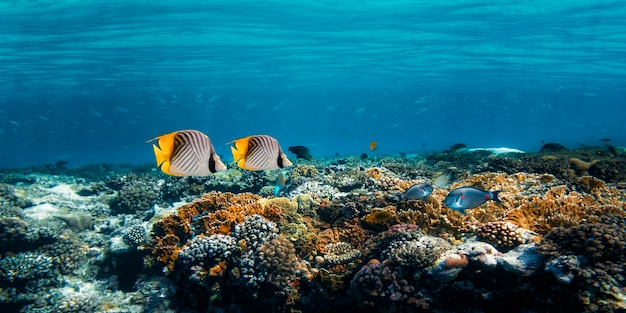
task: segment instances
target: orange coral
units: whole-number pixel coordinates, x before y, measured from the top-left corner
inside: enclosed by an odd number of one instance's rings
[[[353,219],[348,219],[343,222],[342,231],[340,235],[341,240],[349,243],[356,249],[360,250],[367,238],[366,234],[364,230],[360,225],[359,218],[351,218]]]
[[[214,266],[209,269],[209,275],[212,276],[216,277],[217,276],[221,276],[225,273],[226,265],[226,260],[223,260],[218,263],[218,264]]]
[[[322,231],[317,235],[316,246],[318,251],[322,253],[326,253],[325,247],[329,244],[332,243],[336,243],[342,240],[339,239],[340,236],[340,232],[338,228],[334,227],[335,228],[329,228]]]
[[[156,240],[152,253],[156,256],[157,260],[166,264],[169,269],[173,269],[174,263],[178,256],[178,252],[181,248],[194,234],[203,233],[208,235],[217,234],[230,234],[235,224],[243,222],[246,215],[258,214],[272,221],[277,221],[283,218],[282,208],[274,204],[259,204],[260,196],[248,193],[240,194],[211,192],[192,202],[179,207],[176,214],[167,216],[154,224],[154,232]]]
[[[387,225],[390,220],[393,216],[396,211],[395,207],[390,205],[383,208],[374,208],[369,214],[364,217],[364,221],[367,223],[377,225]]]
[[[450,257],[444,260],[444,267],[447,268],[462,268],[468,265],[468,261],[465,257],[461,256],[460,258],[454,257]]]
[[[373,178],[377,179],[381,178],[382,174],[382,170],[379,168],[375,167],[373,168],[369,168],[365,170],[366,175]]]

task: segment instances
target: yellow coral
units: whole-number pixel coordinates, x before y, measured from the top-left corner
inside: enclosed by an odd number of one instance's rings
[[[398,210],[393,219],[392,224],[413,224],[417,225],[424,231],[429,234],[434,235],[448,234],[456,237],[460,237],[460,231],[463,225],[467,220],[471,219],[476,210],[468,211],[468,215],[464,215],[456,211],[451,210],[443,206],[443,200],[448,192],[441,189],[435,189],[431,195],[422,201],[403,201],[398,204]]]
[[[552,188],[542,197],[538,195],[532,195],[522,198],[521,204],[507,213],[504,219],[520,227],[531,230],[543,235],[550,231],[555,226],[569,227],[587,223],[597,223],[602,216],[615,216],[622,217],[626,216],[626,212],[620,208],[624,197],[615,188],[607,188],[603,182],[592,178],[583,178],[583,182],[590,184],[589,191],[594,191],[593,195],[572,191],[566,186],[557,186]]]
[[[374,167],[373,168],[369,168],[365,170],[366,175],[373,178],[377,179],[381,178],[382,174],[382,170],[380,168]]]
[[[300,164],[293,168],[291,174],[294,179],[300,177],[314,177],[316,176],[318,172],[316,168],[312,165]]]
[[[387,206],[383,208],[375,208],[367,215],[363,218],[366,223],[377,225],[387,225],[395,213],[397,209],[393,206]]]

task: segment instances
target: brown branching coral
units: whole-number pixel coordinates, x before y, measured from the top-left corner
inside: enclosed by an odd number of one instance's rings
[[[546,234],[554,227],[570,227],[582,224],[598,222],[601,216],[617,216],[626,217],[626,212],[619,207],[623,205],[616,189],[603,187],[591,177],[590,179],[594,184],[592,190],[596,193],[592,195],[572,191],[566,186],[553,187],[542,197],[538,195],[533,195],[521,199],[523,203],[506,214],[505,220],[523,228],[542,234]]]
[[[596,194],[600,192],[607,187],[605,182],[597,178],[590,176],[582,176],[575,182],[575,186],[577,186],[581,191],[592,194]]]
[[[447,208],[442,204],[446,194],[444,190],[436,189],[431,196],[423,200],[413,201],[403,201],[398,204],[398,211],[394,216],[391,224],[413,224],[417,225],[425,232],[432,235],[448,234],[458,238],[461,234],[462,225],[469,220],[471,215],[466,216]]]
[[[346,219],[342,224],[339,224],[331,228],[325,229],[318,234],[316,240],[316,249],[321,253],[327,253],[325,248],[328,244],[342,242],[348,243],[356,249],[361,249],[364,243],[370,235],[361,227],[359,218]]]

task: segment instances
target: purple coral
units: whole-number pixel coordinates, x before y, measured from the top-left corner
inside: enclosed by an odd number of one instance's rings
[[[419,308],[426,309],[428,305],[423,296],[408,279],[403,277],[402,269],[394,266],[381,263],[376,260],[372,260],[357,272],[350,285],[350,293],[356,298],[358,302],[365,306],[374,306],[387,305],[405,308]]]

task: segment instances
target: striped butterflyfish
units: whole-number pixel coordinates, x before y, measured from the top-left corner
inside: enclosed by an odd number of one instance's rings
[[[149,142],[156,140],[158,142],[153,147],[157,165],[164,173],[175,176],[207,176],[213,173],[226,170],[226,166],[222,163],[213,146],[208,136],[201,132],[196,130],[182,130],[162,135],[148,141]]]
[[[291,166],[293,165],[283,152],[278,142],[275,138],[265,135],[254,135],[235,140],[229,143],[235,143],[231,148],[233,158],[238,167],[248,170],[273,170]]]

